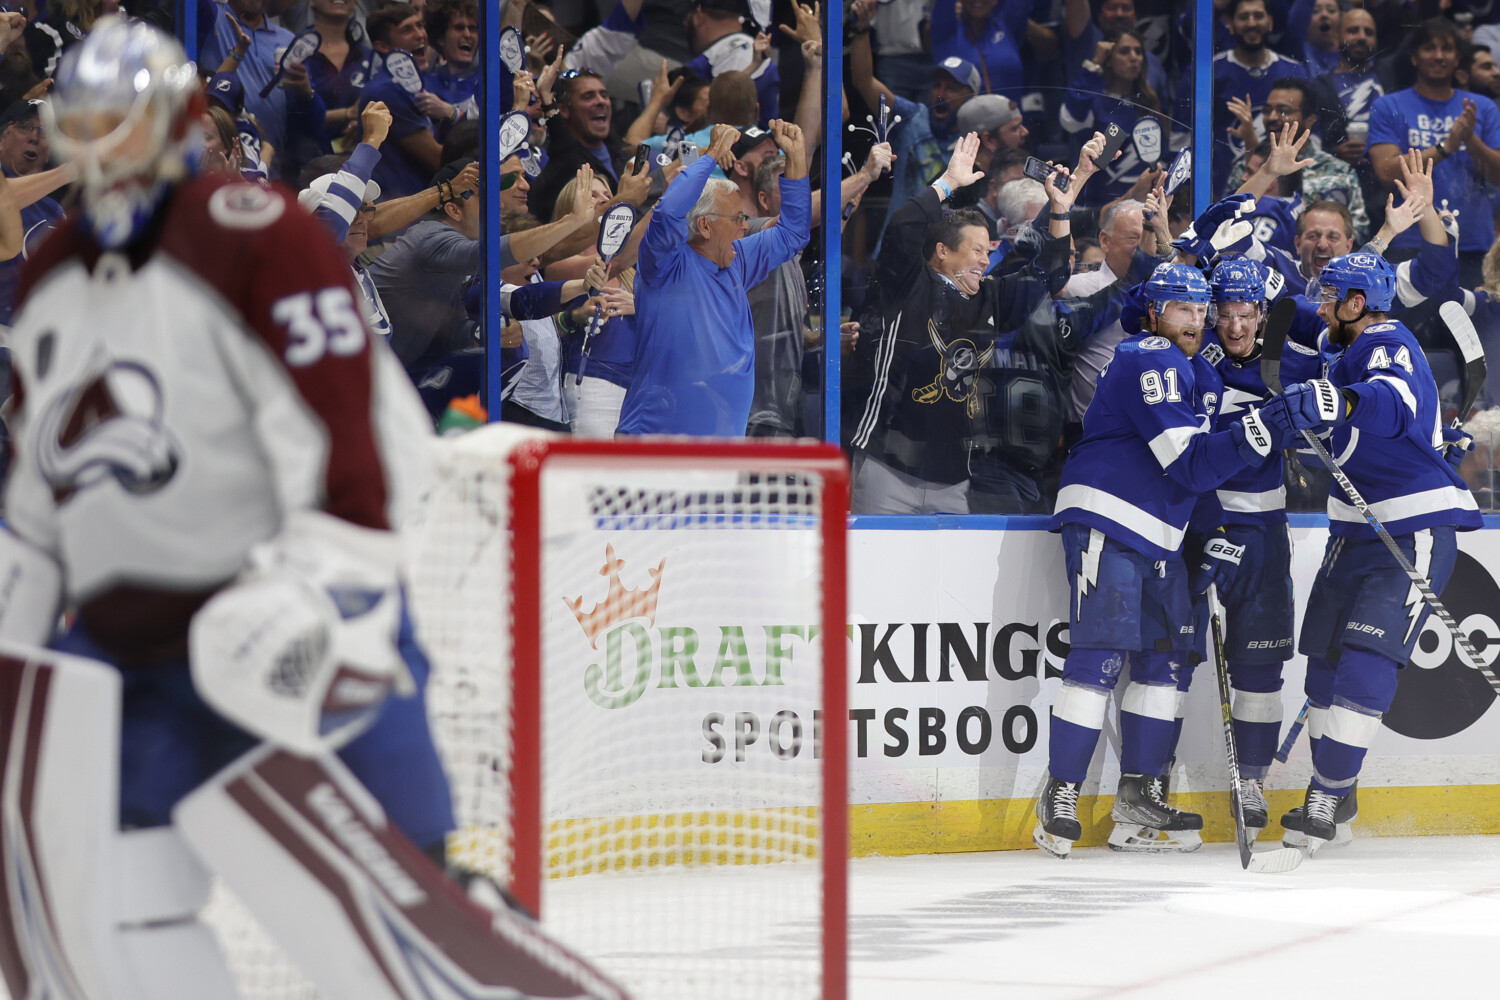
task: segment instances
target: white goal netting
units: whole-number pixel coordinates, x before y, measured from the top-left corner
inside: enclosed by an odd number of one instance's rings
[[[731,443],[712,455],[630,454],[601,445],[572,445],[500,424],[441,444],[436,483],[409,521],[411,608],[433,667],[428,710],[452,786],[459,831],[449,842],[449,860],[488,873],[539,901],[543,925],[621,981],[635,997],[812,998],[823,994],[825,892],[844,892],[823,879],[823,593],[828,584],[823,551],[823,477],[801,449],[787,449],[785,461],[749,460]],[[226,894],[213,905],[247,998],[316,997]],[[537,726],[513,725],[513,668],[517,652],[539,680],[540,712]],[[558,444],[558,452],[536,463],[534,486],[517,492],[508,456],[520,443],[539,439]],[[541,858],[517,862],[514,835],[518,823],[538,831]],[[516,594],[531,594],[537,614],[513,621]],[[530,782],[518,761],[541,761],[539,782]]]

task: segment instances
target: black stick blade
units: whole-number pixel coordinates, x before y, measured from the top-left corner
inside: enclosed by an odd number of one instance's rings
[[[1262,338],[1260,368],[1263,380],[1273,394],[1280,395],[1283,389],[1280,374],[1281,358],[1287,334],[1296,314],[1296,303],[1289,297],[1284,297],[1273,306],[1268,317]]]

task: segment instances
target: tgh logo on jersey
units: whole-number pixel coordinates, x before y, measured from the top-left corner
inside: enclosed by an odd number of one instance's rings
[[[1409,664],[1399,673],[1397,693],[1383,723],[1395,732],[1414,739],[1439,739],[1457,734],[1476,722],[1489,708],[1496,696],[1485,676],[1465,664],[1449,632],[1434,615],[1428,615]],[[1500,653],[1500,587],[1477,559],[1459,550],[1453,575],[1439,597],[1478,649],[1482,661],[1492,670]]]
[[[940,365],[937,377],[932,383],[913,390],[913,398],[917,403],[934,404],[945,398],[955,402],[965,402],[973,395],[975,372],[988,363],[995,351],[993,343],[980,353],[973,340],[962,337],[946,343],[933,321],[929,320],[928,327],[930,340],[939,354]]]
[[[158,380],[150,370],[138,363],[106,359],[101,354],[90,364],[76,384],[47,403],[38,422],[38,466],[58,505],[63,504],[76,494],[111,478],[132,494],[154,493],[172,479],[179,464],[180,446],[162,423],[163,398]]]

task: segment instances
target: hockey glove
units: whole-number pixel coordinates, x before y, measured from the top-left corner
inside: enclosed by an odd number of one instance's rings
[[[1456,470],[1460,468],[1467,453],[1472,449],[1474,442],[1472,436],[1459,429],[1445,426],[1441,429],[1444,442],[1441,448],[1444,457],[1448,464]]]
[[[1210,585],[1215,585],[1221,595],[1228,593],[1245,551],[1245,546],[1232,544],[1221,527],[1205,543],[1201,560],[1191,579],[1192,592],[1196,594],[1205,593]]]
[[[1239,421],[1230,425],[1229,430],[1241,459],[1247,466],[1257,467],[1274,452],[1279,451],[1286,447],[1290,432],[1284,430],[1278,434],[1276,429],[1265,420],[1266,407],[1259,410],[1252,409]]]
[[[1218,253],[1248,237],[1253,229],[1251,223],[1241,219],[1255,210],[1256,199],[1252,194],[1229,196],[1209,206],[1179,238],[1173,241],[1172,246],[1196,257],[1205,265]]]
[[[1288,386],[1283,394],[1266,407],[1267,412],[1278,404],[1283,407],[1287,419],[1295,430],[1317,430],[1336,427],[1344,423],[1351,417],[1356,399],[1352,394],[1346,394],[1326,379],[1316,379]]]

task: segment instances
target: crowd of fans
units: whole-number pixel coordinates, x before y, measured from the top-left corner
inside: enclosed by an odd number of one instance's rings
[[[370,327],[387,338],[439,424],[454,401],[481,391],[487,343],[500,349],[504,376],[487,401],[503,418],[589,436],[641,433],[823,437],[825,344],[842,351],[841,438],[856,466],[855,512],[1042,512],[1050,509],[1058,471],[1102,370],[1127,332],[1118,317],[1128,289],[1185,246],[1195,183],[1211,185],[1208,202],[1238,192],[1253,194],[1252,238],[1236,251],[1293,260],[1293,281],[1311,279],[1325,261],[1374,239],[1404,196],[1401,154],[1415,148],[1431,166],[1445,243],[1410,223],[1379,249],[1404,270],[1401,304],[1455,407],[1461,369],[1436,307],[1459,299],[1491,346],[1500,270],[1494,219],[1500,204],[1499,5],[1486,0],[1214,0],[1213,161],[1174,177],[1173,163],[1192,141],[1194,5],[1183,0],[856,0],[844,7],[843,38],[829,40],[818,0],[504,0],[497,13],[518,43],[500,78],[501,112],[526,115],[526,141],[502,163],[499,192],[480,190],[481,118],[479,0],[188,0],[197,5],[198,63],[208,102],[204,168],[293,186],[344,246]],[[173,30],[178,5],[157,0],[6,0],[0,4],[0,164],[23,223],[16,239],[0,224],[0,294],[0,323],[8,322],[19,264],[64,212],[69,175],[51,162],[40,109],[58,56],[108,13],[145,17]],[[843,315],[837,331],[822,329],[822,138],[842,130]],[[500,198],[503,329],[485,336],[480,282],[485,198]],[[636,209],[630,240],[608,263],[595,255],[602,214],[619,203]],[[823,46],[844,49],[844,121],[824,121]],[[1493,496],[1484,448],[1470,460],[1476,491]],[[1119,155],[1094,162],[1110,130],[1125,132]],[[1486,388],[1479,408],[1500,402],[1500,385]],[[1457,258],[1453,279],[1433,256]]]

